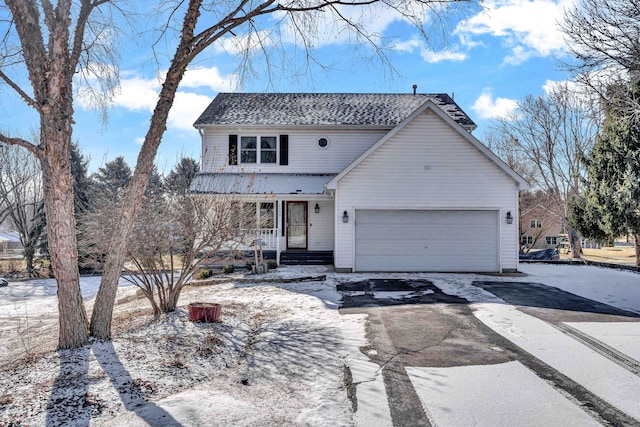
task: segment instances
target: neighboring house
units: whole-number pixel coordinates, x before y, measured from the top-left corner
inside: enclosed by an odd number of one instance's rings
[[[0,259],[14,259],[23,257],[23,247],[20,240],[20,234],[14,231],[5,231],[0,233]]]
[[[255,235],[264,240],[282,263],[304,262],[315,253],[331,255],[337,271],[459,271],[496,272],[517,270],[518,260],[518,193],[529,185],[471,134],[476,125],[447,94],[315,94],[311,93],[275,94],[222,93],[215,98],[194,124],[202,136],[201,172],[195,177],[190,189],[193,193],[230,194],[252,205],[261,228]]]
[[[563,223],[562,216],[545,206],[538,204],[520,214],[520,238],[521,250],[525,251],[529,250],[559,248],[561,243],[565,243],[567,235],[563,227]]]

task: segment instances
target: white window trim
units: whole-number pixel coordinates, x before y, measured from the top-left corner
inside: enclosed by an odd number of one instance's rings
[[[238,134],[238,165],[254,165],[258,164],[269,165],[278,165],[280,160],[280,155],[279,151],[280,143],[280,138],[278,135],[264,134]],[[276,143],[275,150],[275,162],[262,163],[261,160],[261,137],[271,137],[275,138]],[[256,137],[256,146],[255,150],[256,154],[256,162],[242,162],[242,154],[243,150],[242,143],[242,139],[247,137]]]

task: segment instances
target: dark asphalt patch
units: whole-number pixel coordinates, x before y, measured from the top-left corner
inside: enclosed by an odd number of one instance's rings
[[[422,279],[413,280],[409,279],[369,279],[364,281],[354,282],[349,282],[337,285],[337,291],[342,294],[341,308],[384,306],[411,304],[431,304],[435,303],[466,304],[467,300],[456,296],[445,294],[430,281]]]
[[[589,313],[611,315],[640,318],[640,314],[621,309],[602,303],[585,298],[579,296],[556,288],[537,283],[512,282],[474,281],[472,284],[485,290],[493,294],[502,299],[509,304],[520,306],[542,308]]]

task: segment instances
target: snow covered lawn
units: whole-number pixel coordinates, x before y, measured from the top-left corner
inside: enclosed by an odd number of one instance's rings
[[[4,308],[0,318],[3,354],[3,374],[0,378],[0,425],[58,426],[121,425],[328,425],[352,425],[352,407],[347,395],[348,380],[347,355],[353,351],[343,331],[364,337],[363,318],[359,316],[340,316],[337,310],[338,293],[323,281],[274,286],[270,284],[237,284],[231,282],[188,289],[182,295],[179,310],[154,322],[145,299],[117,305],[115,322],[118,326],[112,343],[97,342],[78,350],[54,352],[50,350],[55,344],[55,295],[46,283],[12,283],[0,295]],[[189,322],[186,305],[191,302],[215,302],[223,305],[221,324],[204,324]],[[37,347],[29,347],[30,338],[18,338],[43,318],[49,329],[49,341],[40,336]],[[84,296],[96,294],[83,284]],[[133,289],[124,287],[122,295],[132,295]],[[7,322],[16,315],[22,322]],[[98,283],[93,277],[87,282]]]
[[[378,278],[426,279],[448,294],[468,299],[476,317],[490,328],[640,422],[640,379],[532,314],[527,314],[473,283],[477,281],[533,282],[549,286],[640,314],[640,274],[594,267],[522,264],[523,277],[458,274],[336,274],[319,267],[282,267],[264,278],[287,278],[326,274],[326,281],[281,283],[243,283],[238,275],[220,284],[185,289],[177,311],[154,322],[145,299],[137,298],[134,287],[123,285],[119,291],[114,320],[114,339],[112,343],[95,342],[80,350],[55,352],[57,321],[55,285],[52,281],[12,282],[0,292],[0,426],[86,426],[91,425],[156,426],[242,425],[389,426],[392,422],[381,367],[359,349],[371,348],[365,336],[365,315],[341,314],[336,284]],[[490,366],[406,367],[410,380],[432,422],[441,426],[488,425],[590,425],[597,422],[570,399],[517,361]],[[570,322],[566,324],[637,360],[640,356],[640,322],[632,318],[627,322]],[[187,305],[192,302],[213,302],[223,304],[221,324],[201,324],[188,321]],[[82,278],[82,289],[89,311],[100,278]],[[391,297],[399,300],[410,296],[395,292]]]

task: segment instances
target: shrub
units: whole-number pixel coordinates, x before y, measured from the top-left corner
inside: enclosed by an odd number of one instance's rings
[[[198,279],[203,280],[201,279],[206,279],[212,276],[213,274],[212,270],[208,269],[203,269],[198,273],[197,278]]]
[[[277,262],[274,260],[270,260],[266,262],[269,270],[278,268],[277,267]]]
[[[235,267],[232,265],[231,264],[223,266],[222,271],[222,273],[226,274],[230,274],[234,272],[235,271]]]

